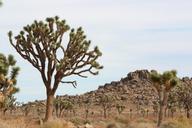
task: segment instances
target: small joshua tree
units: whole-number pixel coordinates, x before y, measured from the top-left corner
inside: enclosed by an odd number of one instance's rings
[[[85,101],[83,101],[83,102],[85,106],[84,105],[85,109],[85,117],[87,121],[87,119],[89,114],[89,110],[91,105],[91,100],[88,96],[88,99],[87,97]]]
[[[53,106],[54,96],[58,87],[60,83],[64,83],[71,84],[75,87],[76,85],[76,81],[63,81],[63,77],[64,78],[75,75],[86,78],[89,73],[94,75],[98,75],[98,70],[104,68],[96,61],[102,54],[98,48],[99,47],[95,47],[92,51],[90,48],[91,41],[86,40],[86,37],[81,27],[76,30],[71,28],[66,24],[65,20],[60,20],[57,16],[53,18],[47,18],[45,22],[41,21],[34,21],[34,23],[25,27],[23,31],[19,32],[21,33],[15,37],[15,42],[12,38],[12,34],[11,30],[8,35],[9,35],[9,39],[11,44],[15,49],[22,57],[33,65],[40,73],[46,89],[47,99],[46,108],[45,121],[52,120]],[[64,45],[62,45],[63,36],[69,31],[69,41]]]
[[[105,94],[101,96],[99,102],[101,105],[103,110],[103,114],[104,118],[107,118],[107,111],[108,111],[112,108],[114,104],[113,104],[115,99],[114,98],[113,96],[108,94]]]
[[[158,96],[159,104],[158,119],[157,126],[159,127],[161,124],[165,113],[165,109],[167,105],[168,97],[169,93],[173,87],[175,87],[178,83],[177,72],[174,70],[170,70],[172,71],[167,71],[162,74],[161,74],[156,71],[151,71],[150,76],[153,83],[153,85],[155,88],[157,92]]]
[[[119,116],[124,110],[125,108],[125,104],[124,106],[122,102],[118,102],[116,105],[116,109],[117,109]]]
[[[177,95],[178,89],[177,90],[178,86],[181,86],[179,85],[177,86],[173,89],[171,91],[169,94],[168,99],[167,107],[166,107],[168,110],[168,117],[170,117],[170,112],[171,114],[172,119],[174,115],[174,112],[176,112],[176,108],[178,105],[178,99]],[[165,114],[166,116],[166,113]]]
[[[186,111],[186,114],[187,118],[190,118],[190,111],[192,108],[192,85],[190,84],[184,84],[177,86],[176,93],[176,94],[178,102],[179,105],[183,107]]]
[[[66,112],[69,113],[67,112],[73,109],[73,105],[72,102],[68,101],[69,100],[56,99],[55,100],[54,105],[55,103],[56,113],[57,117],[61,117],[63,114],[64,110],[68,111]]]
[[[16,98],[12,95],[7,97],[6,97],[3,108],[3,112],[5,116],[6,111],[9,110],[11,111],[11,114],[13,110],[16,109]]]

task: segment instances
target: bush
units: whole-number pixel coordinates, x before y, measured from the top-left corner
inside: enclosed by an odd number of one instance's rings
[[[55,120],[53,121],[47,122],[44,124],[43,125],[41,128],[74,128],[74,125],[72,123],[64,121],[59,120]]]

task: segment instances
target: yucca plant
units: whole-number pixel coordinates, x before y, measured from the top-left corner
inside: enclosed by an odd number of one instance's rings
[[[165,72],[161,74],[162,73],[158,73],[158,72],[153,70],[152,72],[151,70],[150,77],[154,87],[158,94],[159,102],[159,106],[158,117],[157,126],[159,127],[161,124],[165,113],[165,109],[167,105],[168,97],[169,93],[173,87],[175,87],[178,83],[177,73],[176,70],[166,71]]]
[[[0,98],[1,96],[0,101],[1,107],[6,106],[7,106],[6,103],[7,103],[6,101],[10,98],[16,93],[20,90],[19,89],[17,86],[16,88],[17,78],[20,68],[19,70],[19,67],[15,66],[16,65],[16,61],[12,55],[8,55],[8,57],[7,57],[3,54],[0,53],[0,95],[1,93]]]
[[[75,87],[76,85],[76,81],[63,81],[63,77],[64,78],[71,76],[78,76],[86,78],[89,73],[94,75],[98,75],[98,70],[104,68],[98,63],[98,59],[102,54],[97,46],[92,51],[90,48],[91,41],[87,40],[82,27],[77,28],[77,30],[73,29],[70,29],[69,25],[67,25],[65,20],[61,20],[58,16],[55,17],[47,18],[46,21],[35,21],[30,25],[25,26],[21,32],[13,40],[11,31],[8,33],[10,42],[17,52],[34,67],[40,72],[43,81],[46,89],[47,101],[46,105],[46,109],[45,122],[52,119],[54,97],[57,89],[60,83],[71,84]],[[63,45],[63,38],[66,33],[67,35],[69,31],[68,42]]]

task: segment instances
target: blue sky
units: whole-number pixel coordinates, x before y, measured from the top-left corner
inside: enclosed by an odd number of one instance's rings
[[[192,59],[190,58],[192,55],[192,1],[190,0],[120,0],[116,1],[108,0],[31,0],[18,0],[16,1],[4,1],[4,5],[0,9],[0,52],[7,54],[13,54],[16,58],[21,69],[19,77],[18,84],[21,90],[17,95],[18,101],[26,101],[45,98],[45,89],[38,71],[20,57],[11,46],[8,41],[7,32],[12,29],[15,35],[22,29],[22,27],[33,22],[33,20],[42,20],[48,17],[58,15],[60,18],[65,19],[70,26],[76,28],[79,26],[83,27],[87,35],[88,39],[92,40],[92,45],[98,45],[102,51],[103,55],[100,61],[105,67],[98,76],[91,76],[87,79],[74,77],[78,82],[78,86],[75,90],[71,85],[61,85],[56,94],[80,94],[88,91],[97,89],[98,86],[114,80],[118,80],[126,76],[128,72],[138,69],[155,69],[161,71],[172,69],[177,69],[179,77],[186,76],[192,76]]]

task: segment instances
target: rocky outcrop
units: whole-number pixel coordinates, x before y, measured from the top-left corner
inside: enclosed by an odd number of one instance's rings
[[[118,81],[113,81],[102,86],[99,86],[97,90],[88,92],[82,95],[72,96],[65,95],[63,96],[58,96],[62,99],[66,99],[71,100],[76,103],[82,103],[86,100],[88,99],[94,103],[98,102],[100,97],[104,94],[111,94],[115,96],[117,100],[120,100],[128,102],[133,104],[145,106],[150,106],[152,105],[154,100],[157,98],[151,82],[149,78],[149,71],[147,70],[138,70],[134,72],[130,72],[126,77],[122,78]]]
[[[152,83],[150,79],[150,72],[147,70],[137,70],[133,72],[128,73],[126,77],[122,78],[118,81],[113,81],[110,83],[106,83],[105,85],[99,86],[97,90],[91,91],[81,95],[70,96],[68,95],[57,96],[57,98],[68,100],[78,105],[87,103],[87,101],[88,99],[91,104],[95,105],[99,104],[98,102],[100,97],[104,94],[108,94],[112,95],[119,101],[121,101],[127,105],[132,105],[145,107],[152,107],[155,101],[156,103],[157,99],[157,96],[156,91],[153,87]],[[180,80],[180,82],[185,84],[192,85],[192,79],[188,77],[185,77]],[[44,101],[40,101],[44,104],[46,103]]]

